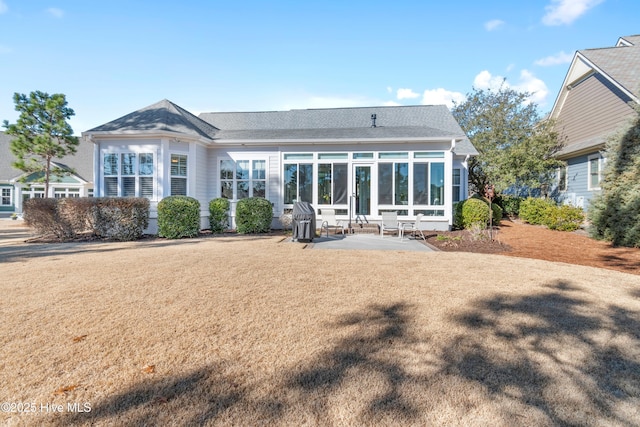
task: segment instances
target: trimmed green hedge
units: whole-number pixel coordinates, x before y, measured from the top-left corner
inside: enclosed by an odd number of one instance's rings
[[[209,215],[210,228],[213,233],[221,233],[225,231],[228,226],[228,222],[230,203],[228,199],[224,198],[217,198],[210,201],[209,205],[209,209],[210,217]]]
[[[256,197],[242,199],[237,203],[235,215],[236,231],[241,234],[258,233],[265,233],[270,231],[273,214],[273,208],[271,202],[263,198]]]
[[[581,227],[584,220],[584,212],[579,208],[567,205],[557,205],[552,199],[528,198],[520,203],[520,219],[530,224],[537,225],[543,225],[553,230],[566,231],[574,231]]]
[[[455,205],[455,226],[459,228],[470,228],[479,223],[483,228],[489,224],[489,203],[486,199],[475,196],[459,202]],[[499,224],[503,214],[502,209],[498,204],[492,202],[491,206],[492,210],[493,224],[497,225]]]
[[[194,237],[198,235],[200,228],[200,204],[198,200],[194,198],[186,196],[170,196],[161,200],[158,204],[158,236],[172,239],[176,239],[186,237]]]

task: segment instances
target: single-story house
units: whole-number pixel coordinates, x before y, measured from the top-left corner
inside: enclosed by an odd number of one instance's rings
[[[558,171],[556,194],[557,198],[565,202],[586,209],[592,196],[599,191],[605,159],[602,151],[608,137],[623,127],[636,114],[632,104],[640,103],[640,35],[621,37],[613,47],[580,50],[576,52],[550,115],[556,122],[556,128],[565,145],[557,155],[559,159],[566,161],[567,166]]]
[[[321,209],[334,208],[339,220],[380,223],[382,211],[396,211],[400,219],[411,220],[419,213],[425,214],[424,228],[429,229],[449,229],[453,223],[453,203],[467,196],[467,158],[478,153],[445,105],[290,110],[284,111],[202,113],[198,117],[168,100],[164,100],[82,133],[84,139],[94,144],[95,196],[132,196],[149,197],[152,206],[150,232],[156,231],[157,204],[162,198],[172,195],[188,195],[201,202],[201,227],[208,228],[208,201],[221,196],[230,200],[232,226],[237,202],[243,198],[255,196],[267,198],[273,205],[274,227],[279,227],[278,217],[291,210],[296,201],[310,202],[321,216]]]
[[[17,213],[22,213],[22,204],[25,199],[32,198],[44,197],[45,187],[39,178],[42,178],[42,174],[35,173],[29,174],[13,167],[12,163],[16,160],[10,149],[10,144],[12,137],[4,132],[0,132],[0,214]],[[76,154],[67,156],[61,159],[54,159],[53,163],[62,169],[70,172],[63,176],[51,176],[48,197],[56,198],[71,197],[80,197],[93,196],[93,148],[90,144],[79,143]]]

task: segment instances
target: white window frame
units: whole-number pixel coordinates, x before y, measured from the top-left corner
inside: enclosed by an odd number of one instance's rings
[[[565,166],[558,168],[558,173],[557,177],[558,183],[558,191],[562,192],[566,192],[568,188],[568,166]],[[564,180],[562,179],[562,175],[564,171]]]
[[[602,173],[604,161],[603,157],[599,154],[596,154],[588,156],[587,169],[587,187],[589,191],[596,191],[600,190],[600,183],[602,179]],[[597,159],[598,171],[597,175],[598,177],[598,185],[593,187],[592,182],[592,161]]]
[[[101,170],[102,196],[110,197],[122,197],[124,193],[124,178],[134,178],[134,197],[145,197],[152,201],[157,199],[157,193],[156,189],[158,170],[157,156],[154,150],[124,150],[110,151],[101,152],[100,166]],[[153,160],[153,167],[152,174],[144,174],[140,173],[140,159],[142,155],[151,155]],[[135,173],[131,174],[124,174],[122,164],[123,155],[131,155],[135,155]],[[117,160],[116,167],[116,174],[105,175],[105,158],[109,155],[115,155]],[[141,178],[152,178],[152,191],[151,196],[142,196],[142,186],[140,183]],[[115,196],[111,195],[107,196],[106,191],[106,178],[116,178],[117,182],[117,193]]]
[[[237,201],[249,197],[260,197],[268,199],[268,174],[269,166],[267,158],[240,158],[234,159],[227,157],[219,157],[217,161],[218,169],[218,182],[217,197],[226,198],[231,201]],[[237,167],[239,162],[249,162],[248,179],[240,179],[238,175],[238,171]],[[238,182],[248,182],[248,197],[238,198]],[[229,162],[233,163],[231,171],[232,178],[222,177],[222,162]],[[222,187],[222,182],[230,182],[232,189],[232,197],[228,198],[223,194]],[[262,182],[264,186],[264,195],[254,194],[254,184]],[[255,177],[253,172],[263,170],[264,178]],[[255,165],[259,162],[263,163],[264,169],[255,169]]]
[[[462,200],[461,194],[462,190],[462,169],[453,167],[452,170],[452,203],[456,203]],[[457,177],[457,183],[455,182]]]
[[[6,187],[2,186],[4,187],[0,187],[0,206],[13,206],[13,188],[11,187]],[[7,197],[9,201],[9,203],[8,204],[4,202]],[[5,190],[9,191],[8,192],[8,196],[4,194]]]
[[[80,198],[80,187],[54,187],[53,192],[54,198]]]
[[[185,190],[185,194],[182,195],[189,196],[189,154],[182,152],[169,152],[169,192],[171,196],[175,195],[177,194],[173,194],[173,187],[172,183],[173,179],[180,179],[184,180]],[[185,174],[173,174],[172,168],[172,164],[173,158],[178,157],[184,157],[185,161]]]

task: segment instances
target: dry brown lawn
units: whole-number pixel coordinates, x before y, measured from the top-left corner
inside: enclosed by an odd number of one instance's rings
[[[208,238],[174,241],[152,240],[129,243],[85,243],[0,246],[0,401],[17,404],[0,415],[0,425],[485,425],[502,426],[561,425],[640,426],[640,277],[615,271],[506,256],[439,252],[429,253],[313,250],[272,236]],[[36,413],[11,412],[21,403],[35,404]],[[91,412],[73,413],[66,405],[87,403]],[[47,406],[63,405],[63,413],[47,413]]]

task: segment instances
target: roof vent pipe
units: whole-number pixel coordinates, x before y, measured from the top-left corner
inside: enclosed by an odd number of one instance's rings
[[[376,114],[371,114],[371,127],[375,128],[376,126],[376,121],[377,117]]]

